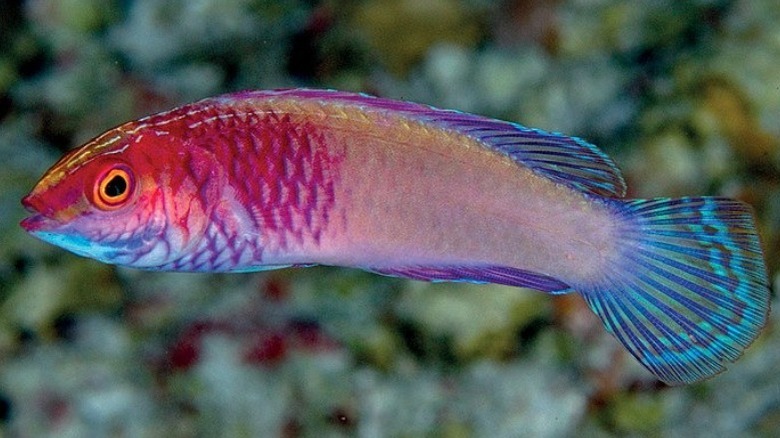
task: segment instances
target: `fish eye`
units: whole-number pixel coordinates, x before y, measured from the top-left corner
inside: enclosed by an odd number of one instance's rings
[[[111,210],[122,206],[129,198],[133,188],[133,181],[129,170],[124,167],[115,167],[101,175],[96,184],[93,199],[96,206],[101,209],[106,210]]]

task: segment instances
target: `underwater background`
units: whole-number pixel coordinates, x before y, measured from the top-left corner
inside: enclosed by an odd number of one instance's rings
[[[584,138],[613,155],[628,181],[630,197],[721,195],[735,197],[754,205],[774,292],[772,307],[778,308],[780,253],[780,9],[775,1],[459,0],[172,0],[6,0],[0,9],[0,436],[188,437],[193,436],[367,437],[678,436],[774,436],[780,428],[780,318],[773,313],[763,334],[727,372],[701,384],[671,388],[656,381],[609,335],[577,294],[553,297],[533,291],[495,285],[431,284],[378,276],[355,270],[320,267],[233,275],[150,273],[108,266],[70,254],[30,237],[17,224],[26,214],[18,201],[61,154],[122,122],[208,96],[236,90],[308,86],[358,91],[476,113]]]

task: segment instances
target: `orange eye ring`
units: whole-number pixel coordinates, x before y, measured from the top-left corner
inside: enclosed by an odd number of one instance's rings
[[[94,190],[93,199],[96,206],[101,209],[106,210],[112,210],[120,207],[129,199],[133,189],[133,179],[128,169],[121,167],[116,167],[103,174],[98,180]]]

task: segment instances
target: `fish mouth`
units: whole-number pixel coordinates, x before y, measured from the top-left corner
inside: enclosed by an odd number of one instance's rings
[[[28,212],[33,214],[20,222],[21,227],[30,233],[50,232],[58,229],[62,226],[61,222],[44,213],[49,209],[42,202],[39,197],[36,197],[31,194],[26,196],[21,200],[22,204]]]

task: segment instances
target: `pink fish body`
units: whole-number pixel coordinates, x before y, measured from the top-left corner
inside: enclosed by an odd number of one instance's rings
[[[35,236],[81,255],[116,264],[164,271],[253,271],[287,266],[319,264],[356,267],[384,274],[424,280],[487,282],[529,287],[553,293],[581,292],[606,326],[640,362],[661,379],[671,384],[697,381],[724,370],[724,363],[735,360],[758,334],[768,315],[768,280],[750,209],[740,202],[722,198],[624,200],[625,182],[613,162],[594,146],[577,139],[465,113],[343,92],[301,89],[245,92],[211,98],[121,125],[66,155],[46,173],[23,203],[34,214],[21,225]]]

